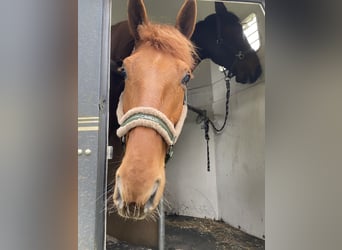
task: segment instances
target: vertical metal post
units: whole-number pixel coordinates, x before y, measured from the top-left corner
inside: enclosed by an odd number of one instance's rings
[[[110,50],[110,38],[111,0],[98,1],[90,0],[78,0],[78,7],[78,112],[79,120],[83,122],[88,121],[89,125],[79,122],[78,133],[79,154],[78,165],[78,249],[92,249],[101,250],[105,249],[106,223],[106,199],[105,195],[106,187],[106,158],[107,130],[108,94]]]
[[[165,238],[165,216],[164,212],[163,197],[162,197],[159,204],[159,236],[158,242],[159,240],[159,250],[164,250]]]
[[[111,0],[104,0],[102,3],[102,28],[101,32],[102,36],[101,45],[100,78],[99,101],[99,123],[98,146],[98,162],[97,166],[98,170],[97,181],[97,192],[96,197],[103,197],[96,199],[96,206],[95,237],[98,239],[96,243],[96,249],[101,250],[106,249],[106,225],[107,203],[107,195],[105,194],[107,185],[107,170],[108,172],[107,157],[108,120],[109,110],[108,104],[109,94],[110,68],[110,49],[111,15]]]

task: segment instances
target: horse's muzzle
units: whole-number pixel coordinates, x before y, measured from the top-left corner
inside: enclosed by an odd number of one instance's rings
[[[152,191],[149,197],[145,203],[140,203],[133,201],[124,201],[122,191],[120,179],[118,176],[117,181],[117,182],[115,186],[114,196],[113,197],[115,206],[116,206],[119,215],[123,217],[128,218],[139,220],[145,219],[148,215],[152,213],[158,204],[159,203],[155,200],[158,189],[160,185],[160,181],[158,179],[155,183],[152,189]]]
[[[244,84],[247,83],[255,83],[258,79],[262,73],[262,70],[260,65],[258,65],[254,71],[254,72],[247,73],[243,72],[242,73],[238,72],[234,72],[236,82]]]

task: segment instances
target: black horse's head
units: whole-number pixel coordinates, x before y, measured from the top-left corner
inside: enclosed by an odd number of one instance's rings
[[[217,64],[223,66],[230,71],[230,74],[236,77],[236,81],[242,83],[254,83],[260,76],[262,71],[259,59],[255,51],[251,47],[243,32],[243,29],[239,19],[236,15],[228,11],[222,2],[215,2],[215,9],[216,13],[209,16],[203,21],[198,23],[198,26],[195,31],[201,31],[194,34],[193,39],[199,50],[200,59],[209,58]]]

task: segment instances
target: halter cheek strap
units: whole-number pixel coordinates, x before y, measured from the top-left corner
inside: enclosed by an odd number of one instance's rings
[[[158,132],[167,144],[169,147],[166,159],[169,159],[172,155],[172,147],[176,142],[180,134],[186,117],[187,111],[187,107],[186,102],[183,106],[183,109],[179,120],[175,126],[173,124],[168,118],[165,114],[154,108],[150,107],[136,107],[131,109],[124,114],[123,109],[122,95],[121,94],[119,101],[117,112],[118,121],[121,127],[117,131],[118,137],[122,137],[126,135],[130,130],[136,127],[146,127],[151,128]]]

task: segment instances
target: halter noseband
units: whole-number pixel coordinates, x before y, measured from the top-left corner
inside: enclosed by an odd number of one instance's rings
[[[172,157],[173,151],[173,146],[176,142],[181,132],[187,112],[187,105],[188,104],[184,103],[181,115],[179,120],[175,126],[173,124],[168,118],[165,114],[154,108],[150,107],[136,107],[131,109],[124,114],[123,111],[122,95],[121,94],[119,101],[117,112],[118,121],[120,126],[117,132],[118,137],[124,138],[127,133],[132,129],[136,127],[146,127],[154,129],[164,140],[168,146],[165,160],[166,162]]]

